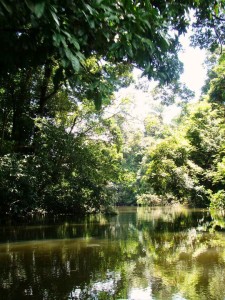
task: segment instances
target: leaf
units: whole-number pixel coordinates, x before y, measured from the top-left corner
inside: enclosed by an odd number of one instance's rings
[[[63,68],[67,68],[68,66],[68,60],[67,60],[63,58],[61,61],[61,63],[63,67]]]
[[[62,39],[62,36],[58,33],[54,33],[53,36],[53,40],[55,43],[54,44],[57,48],[60,44]]]
[[[148,28],[148,29],[152,30],[152,27],[149,21],[150,20],[143,19],[142,21]]]
[[[152,8],[151,2],[148,0],[143,1],[145,2],[146,7],[149,12]]]
[[[66,55],[68,59],[71,63],[73,68],[76,72],[78,72],[80,68],[80,63],[77,57],[72,53],[70,49],[66,48],[67,49],[64,49]]]
[[[133,52],[132,47],[128,45],[127,49],[126,47],[127,53],[131,59],[134,55]]]
[[[77,40],[74,36],[70,36],[72,35],[67,32],[68,31],[63,30],[62,31],[67,37],[70,43],[74,45],[77,50],[80,50],[80,45]]]
[[[154,45],[152,41],[150,39],[144,38],[142,40],[143,43],[147,44],[149,49],[152,51],[154,49]]]
[[[69,48],[65,48],[64,51],[67,58],[71,61],[72,59],[73,54]]]
[[[89,4],[84,4],[87,9],[91,15],[93,15],[93,11],[94,12],[92,8]]]
[[[99,5],[101,5],[103,1],[104,0],[96,0],[96,4]]]
[[[76,52],[76,56],[79,58],[80,62],[83,62],[85,60],[85,56],[80,52],[78,52],[80,51]]]
[[[87,20],[89,24],[90,28],[94,29],[95,27],[95,21],[91,19],[88,17]]]
[[[38,2],[40,3],[35,4],[34,8],[34,12],[37,17],[39,18],[43,15],[45,7],[45,2]]]
[[[71,62],[72,62],[73,69],[77,72],[79,71],[80,67],[80,63],[76,56],[73,55]]]
[[[64,47],[64,48],[68,48],[68,46],[66,42],[65,37],[61,34],[57,32],[54,32],[53,37],[54,45],[57,47],[61,46],[60,45],[60,43],[62,43]]]
[[[5,0],[0,0],[0,1],[6,10],[11,14],[12,14],[12,8],[8,5],[9,4],[4,1]]]
[[[33,13],[34,11],[35,4],[31,1],[27,0],[25,0],[25,1],[27,6]]]
[[[220,5],[216,4],[214,6],[214,11],[216,16],[218,16],[219,12],[219,6]]]
[[[58,26],[60,25],[58,17],[57,17],[56,13],[54,13],[51,9],[50,12],[55,22]]]
[[[52,11],[56,13],[57,13],[57,9],[54,5],[50,5]]]
[[[75,47],[77,50],[80,50],[80,46],[77,40],[73,37],[72,36],[69,40]]]

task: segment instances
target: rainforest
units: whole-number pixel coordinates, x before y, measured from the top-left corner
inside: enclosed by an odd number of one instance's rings
[[[21,216],[38,213],[69,214],[110,211],[114,205],[162,205],[179,203],[192,207],[209,207],[221,211],[225,208],[224,105],[224,89],[225,57],[223,53],[224,35],[224,1],[166,1],[162,2],[152,1],[83,1],[30,1],[17,2],[0,0],[0,36],[2,43],[0,52],[0,210],[2,215]],[[183,67],[177,56],[180,48],[179,38],[191,28],[191,45],[206,49],[208,53],[205,65],[208,75],[199,100],[190,103],[192,92],[180,83],[179,78]],[[129,99],[116,99],[115,92],[134,83],[133,68],[141,69],[143,78],[158,83],[152,95],[159,100],[143,121],[142,128],[130,128],[127,117],[130,113]],[[171,124],[165,124],[161,114],[178,96],[181,113]],[[146,89],[140,78],[136,83],[137,89]]]
[[[141,0],[20,0],[0,0],[0,249],[0,298],[4,300],[34,299],[39,300],[154,300],[225,300],[224,286],[225,274],[225,55],[225,0],[219,0]],[[189,39],[190,46],[206,52],[204,66],[207,76],[198,99],[180,79],[184,68],[180,58],[183,37]],[[172,107],[178,112],[169,122],[165,119]],[[193,67],[193,78],[197,70]]]

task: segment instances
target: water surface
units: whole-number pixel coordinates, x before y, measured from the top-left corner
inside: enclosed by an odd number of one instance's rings
[[[225,299],[225,233],[211,232],[207,230],[211,221],[210,213],[205,210],[190,210],[178,208],[119,208],[117,216],[107,217],[101,215],[89,216],[84,219],[76,217],[70,218],[57,218],[48,220],[30,221],[25,224],[0,225],[0,300],[41,299],[67,299],[96,299],[100,300],[121,299],[137,300],[166,299],[178,300],[191,299],[213,299],[220,300]]]

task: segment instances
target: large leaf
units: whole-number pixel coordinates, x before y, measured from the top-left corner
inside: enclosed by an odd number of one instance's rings
[[[34,8],[34,12],[37,17],[39,18],[43,15],[45,7],[45,2],[38,2],[40,3],[35,4]]]
[[[71,63],[73,68],[76,72],[78,72],[80,68],[80,63],[78,59],[72,52],[69,48],[65,48],[65,50],[64,48],[65,54],[68,59]]]
[[[27,7],[39,18],[43,15],[45,8],[45,2],[43,1],[37,2],[39,3],[34,3],[34,2],[29,0],[25,0]]]
[[[27,6],[33,13],[34,11],[35,3],[34,5],[33,1],[27,0],[25,0]]]
[[[73,37],[71,37],[70,42],[74,45],[77,50],[80,50],[80,46],[77,40]]]
[[[55,12],[52,11],[54,10],[50,10],[50,12],[55,22],[58,26],[60,25],[59,20]]]
[[[7,1],[1,0],[0,1],[0,2],[4,7],[10,14],[12,13],[12,9],[8,3],[5,2]]]
[[[78,72],[80,68],[80,63],[77,57],[73,55],[71,60],[73,68],[76,72]]]

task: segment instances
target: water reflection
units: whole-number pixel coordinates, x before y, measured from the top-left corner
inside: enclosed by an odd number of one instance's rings
[[[206,230],[211,220],[209,212],[201,210],[187,210],[179,207],[174,209],[170,208],[156,208],[152,209],[134,208],[121,208],[118,215],[114,217],[90,216],[83,220],[78,219],[56,220],[42,220],[38,225],[0,226],[0,235],[2,243],[0,245],[0,299],[8,300],[33,299],[97,299],[101,300],[116,299],[133,299],[137,300],[164,299],[182,300],[189,299],[225,299],[224,287],[225,281],[225,237],[223,233],[211,233]]]

